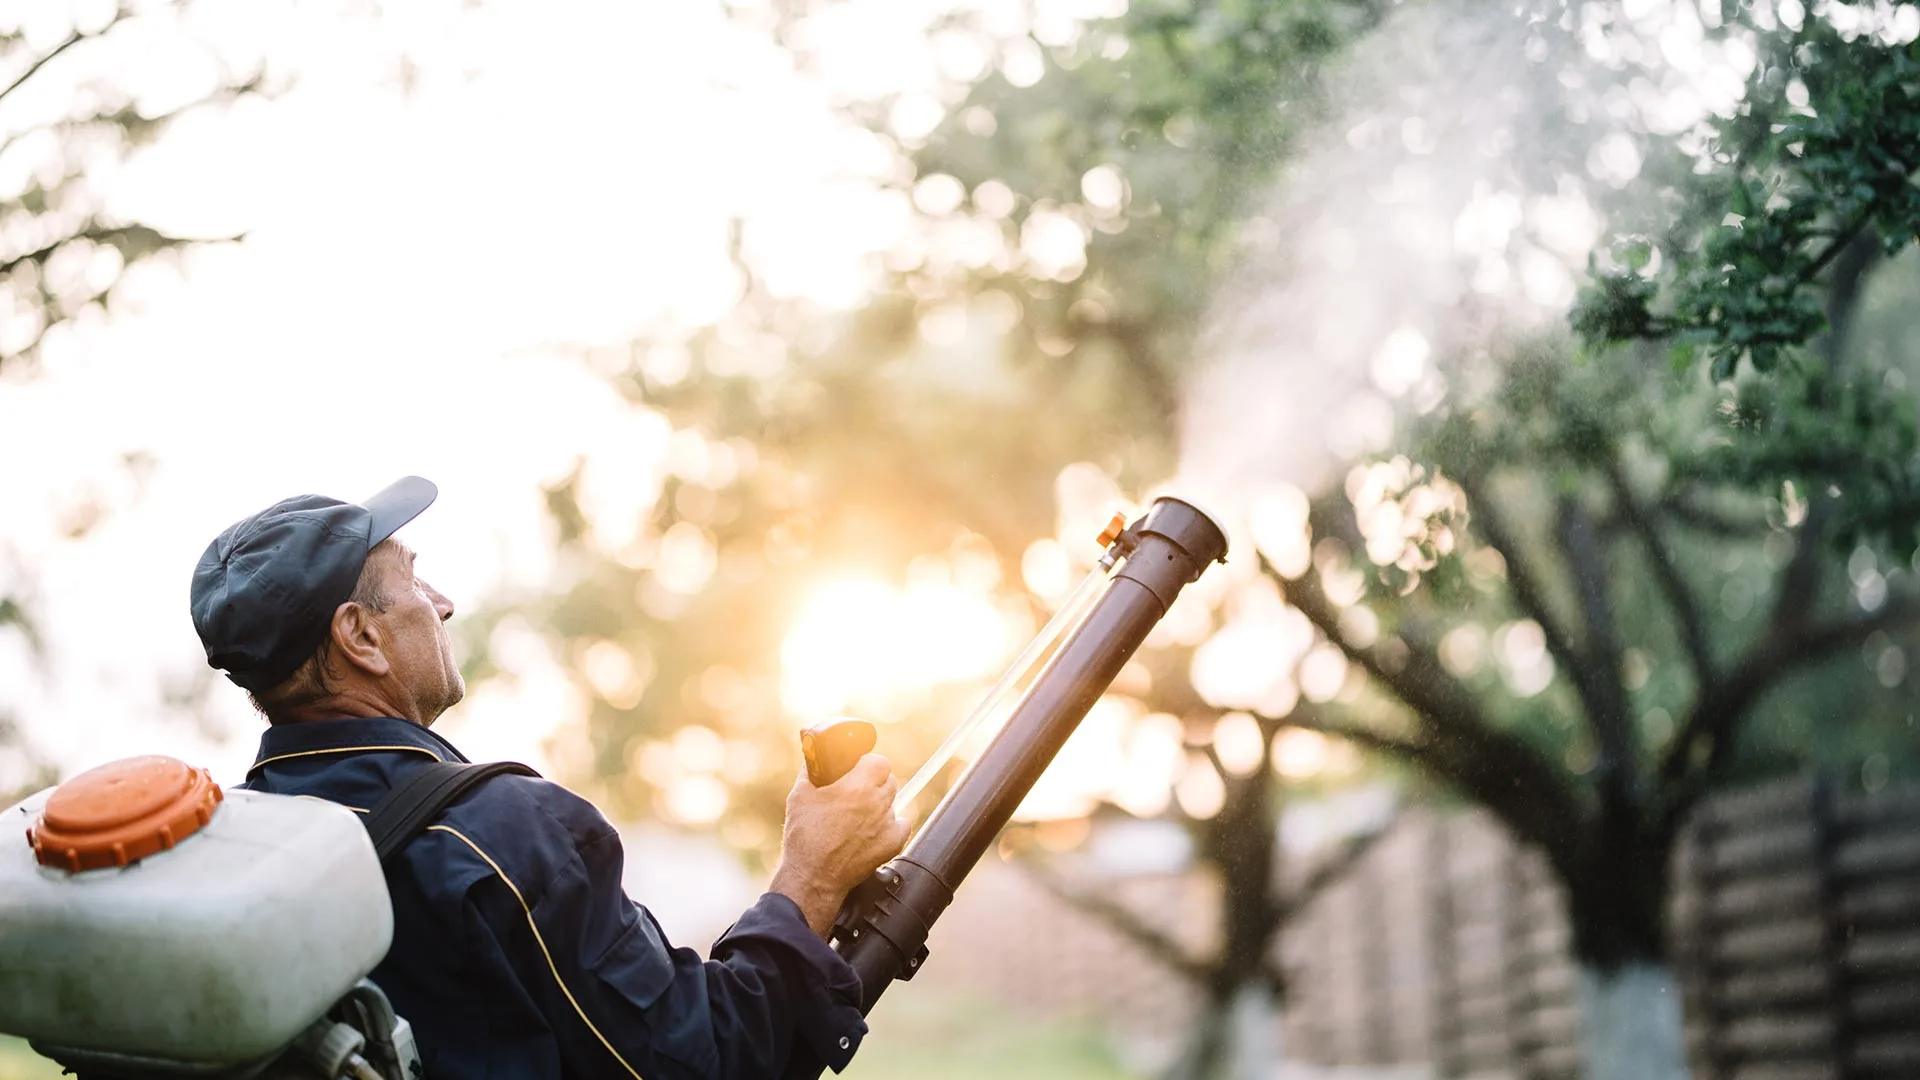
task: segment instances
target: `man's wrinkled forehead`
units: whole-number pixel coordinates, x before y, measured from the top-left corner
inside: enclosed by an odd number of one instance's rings
[[[367,565],[378,567],[378,573],[384,578],[389,571],[411,572],[416,556],[415,551],[397,539],[389,538],[374,547],[367,557]]]

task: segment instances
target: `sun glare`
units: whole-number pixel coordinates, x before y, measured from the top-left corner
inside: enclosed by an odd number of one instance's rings
[[[853,578],[821,583],[806,598],[782,646],[782,701],[797,718],[811,720],[847,710],[878,721],[894,720],[913,698],[940,684],[990,678],[1020,645],[1026,627],[1001,610],[988,593],[939,581],[917,582],[903,589],[875,579]]]
[[[904,588],[871,578],[845,578],[819,583],[801,605],[782,646],[782,695],[784,707],[802,723],[844,712],[882,722],[897,720],[939,684],[986,683],[1001,672],[1035,629],[1027,620],[997,605],[989,590],[952,583],[946,575],[926,573]],[[1164,714],[1151,715],[1134,699],[1112,694],[1100,698],[1014,816],[1027,822],[1084,818],[1103,799],[1148,817],[1165,809],[1185,763],[1180,721]],[[964,746],[956,757],[963,761],[976,754],[998,725],[991,720],[972,745]],[[1189,791],[1188,801],[1206,802],[1205,791]]]

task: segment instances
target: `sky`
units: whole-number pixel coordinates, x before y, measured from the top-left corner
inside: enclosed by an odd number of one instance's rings
[[[185,609],[189,572],[209,540],[229,523],[296,492],[359,498],[410,472],[437,482],[440,501],[401,533],[425,577],[460,606],[537,590],[555,574],[542,490],[585,461],[583,497],[598,524],[642,517],[671,455],[664,420],[623,400],[602,377],[606,359],[625,360],[631,341],[717,320],[739,287],[726,250],[732,217],[766,285],[831,307],[856,304],[909,221],[897,151],[835,108],[848,100],[891,100],[888,124],[907,141],[932,129],[957,87],[989,70],[996,36],[1026,44],[1070,40],[1076,19],[1121,13],[1114,0],[1056,0],[1031,13],[1021,0],[964,0],[982,33],[933,28],[952,0],[845,0],[799,30],[797,55],[774,44],[763,13],[711,3],[405,4],[371,14],[344,0],[318,4],[200,1],[186,26],[156,19],[126,27],[0,107],[0,132],[67,109],[76,82],[105,69],[158,105],[188,99],[212,86],[208,54],[294,76],[285,92],[191,115],[104,183],[116,210],[179,235],[245,237],[189,253],[182,268],[132,274],[105,329],[50,341],[39,373],[0,382],[0,456],[34,465],[0,472],[0,574],[12,557],[48,645],[40,656],[0,629],[0,712],[18,717],[34,752],[66,775],[132,753],[169,753],[240,780],[262,724],[238,691],[207,670]],[[490,640],[490,656],[514,676],[482,683],[436,726],[474,759],[516,759],[560,777],[584,773],[583,700],[531,626],[509,618]],[[896,593],[890,583],[853,578],[821,586],[870,601],[872,622],[949,639],[956,624],[975,627],[968,677],[988,677],[1019,647],[988,598],[959,589]],[[1073,777],[1108,773],[1132,717],[1118,712],[1094,718],[1032,805],[1077,814],[1089,797]],[[839,703],[871,681],[867,640],[836,633],[843,657],[796,656],[819,700]],[[1181,752],[1173,735],[1137,786],[1159,807]],[[83,540],[64,539],[62,525],[88,500],[107,509]],[[1039,79],[1035,54],[1015,48],[998,58],[1012,81]],[[1102,473],[1093,517],[1103,521],[1122,495]],[[955,677],[914,664],[891,664],[892,681]],[[198,712],[166,702],[198,681],[208,690]],[[58,41],[68,22],[52,18],[37,36]]]
[[[0,136],[68,109],[76,86],[99,72],[160,105],[189,99],[213,85],[209,56],[242,68],[261,57],[292,85],[273,97],[205,110],[103,179],[111,206],[174,233],[245,239],[193,251],[178,270],[135,272],[104,329],[50,341],[38,375],[0,379],[0,595],[28,586],[48,647],[42,656],[0,629],[0,713],[17,717],[36,751],[67,773],[132,752],[170,752],[238,780],[261,722],[224,682],[202,723],[162,700],[207,672],[185,611],[188,575],[220,528],[286,495],[359,497],[411,472],[440,485],[440,502],[404,532],[424,575],[460,606],[537,588],[554,573],[541,489],[584,463],[588,507],[610,521],[643,514],[672,450],[663,420],[622,400],[601,376],[635,338],[683,331],[720,317],[738,288],[727,250],[729,220],[743,220],[743,246],[774,290],[849,306],[861,298],[881,254],[910,229],[905,164],[835,108],[848,100],[889,101],[888,123],[908,143],[938,123],[947,101],[995,62],[1020,86],[1042,77],[1034,42],[1057,44],[1076,34],[1076,19],[1120,14],[1120,0],[842,0],[801,28],[790,52],[768,31],[769,15],[717,2],[198,0],[186,23],[146,18],[71,53],[0,104]],[[1306,468],[1273,442],[1322,453],[1296,426],[1249,402],[1288,400],[1336,432],[1390,428],[1390,400],[1434,383],[1430,341],[1467,288],[1557,319],[1602,225],[1578,194],[1509,191],[1508,95],[1492,92],[1533,58],[1450,26],[1508,66],[1435,60],[1433,27],[1409,17],[1359,51],[1357,64],[1425,81],[1387,110],[1367,95],[1327,129],[1276,192],[1270,216],[1312,258],[1312,274],[1249,274],[1249,306],[1227,297],[1212,319],[1208,371],[1188,391],[1184,479],[1202,496],[1251,461],[1303,485]],[[480,686],[442,729],[475,758],[518,758],[543,767],[581,712],[575,691],[526,625],[508,622],[492,654],[518,677]],[[1640,0],[1622,6],[1642,40],[1657,42],[1674,84],[1644,106],[1680,129],[1735,100],[1750,56],[1704,45],[1693,4]],[[1252,657],[1307,649],[1279,596],[1248,595],[1203,667],[1249,671]],[[1629,186],[1640,164],[1632,143],[1596,142],[1588,170],[1599,184]],[[1284,484],[1242,509],[1270,535],[1299,533]],[[34,8],[30,40],[56,42],[94,0]],[[89,500],[108,510],[85,539],[62,539],[63,525]],[[1215,702],[1250,707],[1286,685],[1245,686]],[[937,29],[938,15],[970,7],[982,31]],[[0,150],[0,191],[20,182],[18,155]],[[1593,30],[1596,59],[1625,39]]]
[[[206,671],[187,613],[187,581],[201,549],[224,526],[286,495],[312,492],[357,499],[410,472],[439,484],[439,503],[403,532],[425,577],[460,604],[541,581],[549,568],[540,486],[565,476],[583,457],[607,462],[621,489],[645,492],[666,447],[594,371],[594,358],[642,333],[716,318],[738,287],[726,255],[727,220],[738,214],[770,280],[828,303],[851,303],[896,219],[871,193],[893,164],[873,137],[833,113],[839,95],[934,85],[924,4],[855,3],[815,39],[821,64],[805,74],[757,26],[715,4],[489,3],[396,5],[380,14],[340,4],[203,3],[184,28],[157,19],[70,54],[0,110],[0,131],[61,106],[74,81],[101,64],[157,101],[191,96],[210,75],[204,56],[270,56],[272,70],[298,76],[282,95],[191,115],[107,182],[113,207],[176,234],[246,238],[193,252],[180,270],[140,274],[126,284],[127,305],[101,331],[51,343],[36,377],[0,381],[0,549],[26,568],[48,651],[36,658],[0,630],[0,707],[19,717],[34,747],[66,773],[134,752],[174,752],[234,782],[250,760],[259,720],[223,680],[208,724],[169,716],[160,691]],[[471,756],[545,761],[540,743],[574,712],[559,672],[530,654],[518,684],[484,688],[444,724]],[[60,525],[89,497],[110,510],[84,540],[63,543]],[[121,462],[131,452],[152,460],[140,482]],[[940,108],[923,95],[917,124]],[[60,19],[29,32],[58,38]]]

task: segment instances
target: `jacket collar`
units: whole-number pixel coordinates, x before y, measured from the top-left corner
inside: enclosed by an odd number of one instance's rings
[[[468,762],[467,758],[447,740],[428,729],[399,718],[379,717],[311,721],[270,726],[262,735],[255,761],[248,771],[249,777],[268,764],[285,759],[358,752],[387,751],[424,754],[440,761]]]

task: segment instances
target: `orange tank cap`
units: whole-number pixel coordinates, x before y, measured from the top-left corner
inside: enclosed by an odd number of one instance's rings
[[[224,797],[207,770],[193,767],[171,757],[150,755],[124,759],[93,768],[59,785],[27,833],[39,863],[73,872],[127,865],[174,846],[206,824]]]
[[[1120,536],[1124,532],[1127,523],[1124,514],[1117,512],[1112,515],[1107,525],[1097,538],[1097,542],[1102,549],[1110,547]]]

